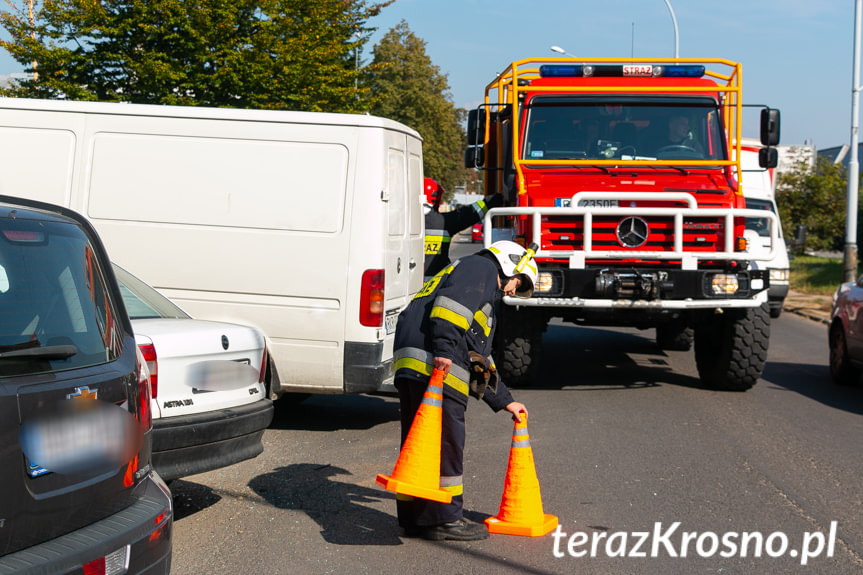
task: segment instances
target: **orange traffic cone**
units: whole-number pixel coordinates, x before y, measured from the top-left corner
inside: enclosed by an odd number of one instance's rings
[[[401,450],[392,475],[377,474],[376,482],[387,490],[402,494],[449,504],[452,500],[452,494],[440,488],[440,470],[441,452],[443,383],[444,373],[435,369]]]
[[[506,478],[498,516],[487,518],[485,522],[489,532],[494,533],[528,536],[543,536],[557,526],[559,520],[556,516],[544,514],[542,504],[539,483],[537,477],[527,429],[527,413],[521,412],[522,422],[515,422],[511,449]]]

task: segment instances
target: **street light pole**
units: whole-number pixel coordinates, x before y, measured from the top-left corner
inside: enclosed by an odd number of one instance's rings
[[[852,79],[852,111],[851,144],[848,171],[848,179],[846,209],[846,233],[843,263],[843,282],[855,281],[858,261],[857,244],[857,217],[859,178],[858,142],[860,77],[861,21],[861,0],[855,0],[855,10],[854,45]]]
[[[359,42],[361,38],[361,34],[358,30],[355,34],[357,41],[355,48],[355,98],[359,99],[358,87],[359,65]]]
[[[672,7],[669,0],[665,0],[665,3],[671,16],[673,24],[674,30],[674,40],[675,44],[674,53],[674,57],[678,59],[679,55],[678,27],[676,18]]]
[[[568,56],[573,58],[577,57],[575,55],[571,54],[566,51],[561,47],[556,45],[552,45],[554,46],[550,46],[550,50],[554,52]]]
[[[31,33],[30,35],[32,40],[35,41],[36,39],[35,24],[33,0],[28,0],[28,10],[30,27]],[[32,63],[33,69],[33,80],[38,82],[38,74],[37,70],[38,66],[38,62],[34,59]]]

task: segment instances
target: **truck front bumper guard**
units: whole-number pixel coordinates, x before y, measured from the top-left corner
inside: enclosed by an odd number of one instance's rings
[[[526,207],[494,208],[487,213],[484,223],[484,244],[487,248],[498,237],[492,229],[492,217],[531,216],[532,237],[525,240],[541,246],[535,258],[568,259],[568,268],[540,269],[540,274],[553,274],[547,280],[560,285],[545,292],[550,296],[525,299],[507,297],[503,300],[510,305],[545,307],[660,309],[683,309],[729,307],[754,307],[766,301],[770,275],[764,270],[731,271],[698,269],[699,261],[767,261],[773,258],[778,239],[778,217],[770,211],[746,209],[699,209],[693,195],[684,192],[646,193],[580,192],[572,196],[569,207]],[[674,225],[672,250],[652,251],[633,249],[598,250],[593,248],[593,215],[628,216],[656,216],[673,218]],[[544,250],[541,235],[543,216],[573,216],[583,218],[584,241],[582,250]],[[685,251],[683,245],[684,221],[703,218],[723,218],[725,242],[723,251]],[[762,217],[768,220],[771,240],[769,252],[757,254],[735,251],[734,223],[734,218]],[[616,200],[669,201],[681,203],[687,207],[590,207],[579,205],[594,200]],[[675,265],[665,269],[639,269],[637,265],[608,267],[587,266],[587,260],[595,261],[634,260],[680,261],[679,267]],[[710,284],[717,275],[735,275],[739,289],[732,295],[711,292]]]

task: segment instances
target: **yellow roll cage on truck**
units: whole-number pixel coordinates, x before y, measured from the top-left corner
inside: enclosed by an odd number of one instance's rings
[[[532,299],[505,298],[505,315],[515,316],[501,322],[496,343],[496,357],[507,382],[530,384],[542,357],[542,332],[551,318],[583,324],[655,328],[659,348],[685,350],[694,346],[699,376],[710,387],[731,390],[748,390],[761,376],[769,345],[768,272],[750,268],[749,261],[772,258],[772,253],[750,253],[744,235],[746,217],[757,215],[746,209],[741,187],[740,145],[743,122],[740,64],[720,59],[589,59],[551,58],[514,61],[486,87],[484,104],[469,113],[465,166],[483,171],[484,194],[503,193],[505,206],[489,211],[484,222],[484,245],[502,238],[538,245],[539,283]],[[780,111],[761,106],[761,144],[759,162],[762,167],[776,166]],[[778,220],[768,216],[771,237],[778,237]]]

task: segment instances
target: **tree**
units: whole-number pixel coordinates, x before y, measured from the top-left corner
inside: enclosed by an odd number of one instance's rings
[[[814,171],[805,161],[798,162],[791,171],[779,175],[776,190],[776,198],[785,237],[793,237],[796,226],[801,224],[807,227],[806,248],[818,250],[840,250],[844,247],[846,211],[847,181],[846,169],[840,164],[835,164],[819,157]]]
[[[377,99],[371,106],[371,113],[401,122],[418,131],[423,138],[424,173],[428,177],[434,178],[449,191],[466,180],[462,154],[467,140],[462,125],[467,113],[455,107],[451,98],[447,78],[425,53],[426,42],[414,35],[405,21],[401,21],[385,35],[373,49],[373,62],[366,76],[366,84]]]
[[[202,0],[183,2],[172,0],[45,0],[36,12],[32,24],[24,7],[0,14],[0,23],[11,39],[0,42],[30,72],[38,71],[38,77],[21,81],[1,92],[6,96],[151,103],[344,112],[365,110],[368,100],[358,97],[356,83],[355,55],[373,30],[365,22],[394,0],[367,5],[364,0]]]

